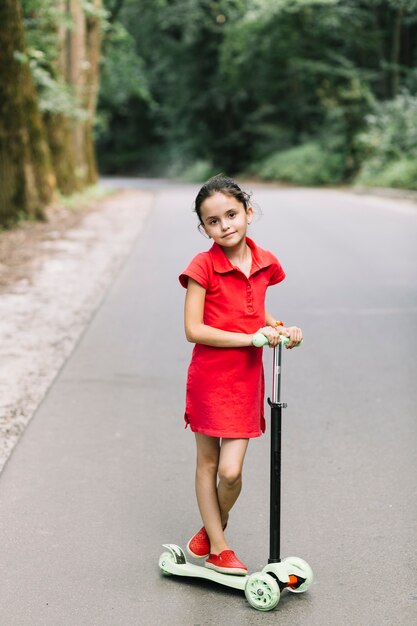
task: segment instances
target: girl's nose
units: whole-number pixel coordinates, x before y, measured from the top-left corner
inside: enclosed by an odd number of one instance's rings
[[[226,230],[231,227],[230,226],[227,222],[222,222],[221,226],[222,230],[222,231],[226,231]]]

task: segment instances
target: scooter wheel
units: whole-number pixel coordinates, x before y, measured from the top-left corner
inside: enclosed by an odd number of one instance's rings
[[[250,575],[246,583],[245,590],[245,595],[248,602],[252,607],[260,611],[270,611],[276,607],[280,599],[280,590],[277,581],[271,576],[263,572],[258,572]]]
[[[166,569],[168,563],[175,563],[175,560],[173,556],[170,552],[163,552],[159,558],[159,569],[160,567],[162,573],[166,576],[170,576],[173,574]]]
[[[287,557],[281,562],[286,565],[288,575],[293,575],[300,578],[304,579],[304,582],[299,586],[294,588],[292,587],[288,587],[288,590],[293,593],[302,593],[308,590],[312,583],[314,578],[312,569],[311,568],[306,561],[298,557]]]

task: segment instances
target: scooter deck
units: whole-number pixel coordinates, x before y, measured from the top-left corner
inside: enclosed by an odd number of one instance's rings
[[[198,578],[209,580],[225,586],[244,591],[248,577],[248,575],[236,575],[220,573],[205,567],[192,564],[187,561],[183,552],[179,547],[172,544],[163,544],[170,552],[162,554],[160,558],[159,566],[164,573],[180,576]]]

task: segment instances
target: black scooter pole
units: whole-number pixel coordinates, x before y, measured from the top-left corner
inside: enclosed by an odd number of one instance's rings
[[[281,341],[273,351],[273,371],[272,400],[268,397],[268,402],[271,408],[271,442],[270,465],[270,546],[268,563],[276,563],[281,562],[280,553],[280,532],[281,510],[281,443],[282,411],[287,405],[281,402],[281,371],[282,345]]]

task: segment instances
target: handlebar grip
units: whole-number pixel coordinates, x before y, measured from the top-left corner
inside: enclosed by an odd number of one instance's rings
[[[269,341],[267,337],[258,331],[257,333],[255,333],[252,340],[252,344],[256,347],[262,347],[268,345],[269,345]],[[290,340],[289,337],[282,335],[281,334],[280,339],[280,343],[284,346],[288,344]],[[301,345],[302,341],[301,342],[299,345]]]

